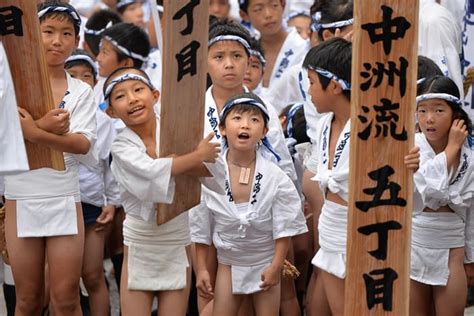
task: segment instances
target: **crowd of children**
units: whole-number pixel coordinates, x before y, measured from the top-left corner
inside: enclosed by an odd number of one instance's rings
[[[163,0],[78,1],[38,0],[38,17],[55,107],[36,121],[20,103],[17,108],[7,61],[0,40],[0,145],[0,193],[5,210],[6,263],[4,291],[9,315],[110,315],[109,289],[104,276],[104,257],[110,257],[120,294],[120,310],[123,315],[285,315],[343,315],[346,268],[347,226],[348,221],[353,0],[209,0],[210,20],[207,61],[209,84],[205,96],[202,141],[188,154],[159,157],[160,119],[161,55],[150,11],[163,9]],[[415,146],[404,159],[405,167],[414,171],[414,194],[411,251],[410,315],[462,315],[467,301],[473,304],[474,266],[474,168],[472,120],[463,105],[464,91],[459,91],[461,60],[447,43],[439,51],[419,57],[417,90]],[[183,174],[201,179],[201,203],[162,225],[156,225],[157,203],[171,203],[175,197],[175,176]],[[23,140],[64,152],[65,172],[46,168],[28,170]],[[422,6],[449,15],[441,5],[422,0]],[[420,51],[449,41],[445,38],[430,47],[428,38],[420,38]],[[419,26],[428,30],[433,20],[424,18]],[[80,300],[80,283],[88,299]]]

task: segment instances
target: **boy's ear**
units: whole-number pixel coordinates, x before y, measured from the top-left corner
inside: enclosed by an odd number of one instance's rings
[[[122,67],[133,67],[134,65],[134,63],[132,59],[128,57],[128,58],[125,59],[120,63]]]
[[[153,94],[154,101],[155,103],[158,102],[158,101],[160,97],[160,92],[157,90],[153,90],[152,94]]]
[[[79,34],[77,37],[76,35],[75,42],[75,49],[77,49],[79,45],[80,38]]]
[[[286,5],[286,0],[282,0],[280,1],[283,8],[284,10]]]
[[[324,41],[328,40],[334,37],[334,34],[329,31],[328,29],[324,29],[322,33],[322,37]]]
[[[227,136],[226,135],[225,128],[222,124],[219,124],[219,130],[222,136],[223,137]]]
[[[265,137],[269,130],[269,128],[268,127],[264,127],[263,134],[264,138]]]
[[[250,22],[249,16],[248,15],[245,11],[241,10],[239,10],[239,14],[243,21],[244,20],[246,22]]]
[[[329,86],[334,95],[339,95],[343,93],[343,90],[340,84],[335,82],[336,81],[331,80]]]

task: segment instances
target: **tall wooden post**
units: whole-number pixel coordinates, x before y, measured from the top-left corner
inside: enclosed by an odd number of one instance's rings
[[[414,144],[414,111],[416,92],[417,62],[417,40],[418,0],[354,0],[354,15],[355,19],[352,66],[350,186],[347,256],[347,275],[345,283],[345,315],[409,315],[409,287],[412,196],[413,191],[412,174],[404,165],[404,157]]]
[[[29,111],[34,119],[39,119],[50,110],[55,108],[39,26],[35,1],[27,0],[4,0],[0,6],[0,24],[3,44],[7,55],[15,90],[17,105]],[[25,140],[25,145],[30,169],[36,169],[46,167],[61,170],[65,170],[63,154],[46,147],[34,144]]]
[[[208,0],[166,0],[164,4],[163,69],[161,112],[160,158],[173,154],[184,154],[194,150],[203,136],[204,109],[207,66],[208,16]],[[157,223],[162,224],[199,203],[201,186],[197,178],[185,176],[176,176],[175,198],[172,204],[158,204]]]

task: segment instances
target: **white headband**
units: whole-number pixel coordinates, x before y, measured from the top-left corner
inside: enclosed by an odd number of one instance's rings
[[[81,24],[81,19],[76,11],[73,10],[67,7],[59,6],[50,6],[43,9],[37,13],[38,18],[42,18],[45,14],[55,12],[63,12],[69,15],[70,15],[73,20],[75,25],[79,28]]]
[[[248,42],[246,40],[239,36],[235,35],[221,35],[213,38],[208,41],[208,47],[219,41],[236,41],[243,45],[247,52],[250,54],[250,46]]]
[[[125,6],[131,4],[138,2],[142,2],[138,0],[123,0],[125,1],[121,1],[116,4],[117,11],[119,9],[120,9]]]
[[[114,79],[108,83],[107,87],[104,94],[104,99],[108,106],[110,105],[110,96],[112,92],[116,85],[122,82],[129,80],[134,80],[143,82],[153,90],[155,90],[155,89],[152,83],[146,78],[140,75],[136,74],[128,73],[126,73]]]
[[[109,36],[106,35],[102,38],[108,41],[121,52],[130,58],[139,60],[143,62],[145,62],[149,59],[148,58],[136,53],[135,53],[128,49],[122,46],[117,42],[114,40]]]
[[[75,61],[84,61],[91,65],[91,66],[96,74],[97,74],[98,71],[97,66],[94,60],[90,57],[86,55],[82,54],[78,54],[76,55],[72,55],[67,58],[65,62],[65,64]]]
[[[112,21],[109,21],[105,27],[105,28],[98,30],[88,29],[86,26],[84,29],[84,33],[86,34],[98,36],[102,33],[108,28],[113,25]]]
[[[422,101],[432,99],[441,99],[450,102],[454,103],[459,106],[463,105],[462,104],[462,101],[457,97],[449,94],[443,93],[429,93],[427,94],[423,94],[416,97],[416,100],[417,104]]]
[[[352,17],[351,19],[340,21],[333,22],[329,23],[320,24],[319,21],[315,21],[311,26],[311,30],[314,32],[318,32],[323,29],[337,28],[341,28],[347,26],[352,25],[354,20]]]
[[[254,56],[258,58],[263,67],[265,67],[266,63],[266,61],[264,57],[259,51],[252,49],[250,49],[249,52],[251,56]]]
[[[331,72],[322,68],[318,67],[315,67],[308,65],[307,69],[312,70],[325,77],[331,80],[333,80],[337,82],[341,85],[342,89],[345,90],[350,91],[351,89],[351,84],[347,81],[341,78],[340,78]]]

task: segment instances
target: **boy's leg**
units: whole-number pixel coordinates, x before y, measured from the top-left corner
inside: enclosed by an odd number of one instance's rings
[[[325,293],[328,301],[331,312],[333,316],[344,316],[344,288],[345,290],[344,284],[345,280],[337,277],[327,272],[321,270],[321,276]]]
[[[43,306],[44,288],[45,250],[45,243],[44,238],[17,238],[16,201],[6,201],[6,217],[5,221],[6,227],[6,241],[9,254],[10,262],[15,281],[16,295],[16,302],[15,315],[19,316],[24,315],[33,315],[40,314]]]
[[[191,266],[186,269],[186,286],[183,290],[165,291],[158,292],[158,316],[185,316],[187,311],[187,307],[188,303],[191,285]],[[191,262],[190,257],[191,247],[186,247],[187,257],[188,255],[188,261]]]
[[[279,316],[280,304],[281,283],[276,285],[265,291],[260,291],[252,295],[256,316]]]
[[[85,225],[85,240],[82,273],[83,281],[89,295],[89,303],[92,316],[93,315],[102,315],[107,316],[109,313],[109,293],[105,282],[103,265],[104,249],[104,230],[96,231],[97,225],[95,224]]]
[[[446,286],[433,286],[433,297],[437,316],[438,315],[464,315],[464,309],[467,297],[467,280],[463,264],[464,258],[464,248],[456,248],[450,250],[449,259],[449,270],[450,272],[448,282]]]
[[[295,280],[291,278],[282,278],[280,284],[281,291],[280,294],[280,302],[281,314],[287,316],[300,316],[300,310],[296,294]],[[288,250],[287,259],[292,263],[294,263],[294,255],[293,246],[291,242]]]
[[[80,306],[79,287],[82,265],[82,260],[84,248],[84,228],[82,211],[80,203],[76,203],[76,212],[78,231],[78,235],[48,237],[46,240],[46,251],[48,263],[49,281],[52,308],[55,315],[82,315]]]
[[[324,288],[324,287],[321,275],[321,270],[313,265],[313,271],[310,283],[308,286],[308,290],[307,307],[306,312],[308,316],[331,316],[331,312]]]
[[[410,280],[410,316],[418,316],[431,315],[432,307],[432,295],[431,286],[412,280]]]
[[[243,295],[234,295],[232,292],[232,284],[231,267],[227,265],[218,264],[216,281],[214,289],[215,297],[214,299],[213,316],[233,316],[237,315],[240,306],[242,302]]]
[[[136,291],[128,289],[128,247],[124,245],[124,258],[122,267],[120,296],[121,314],[124,316],[148,316],[151,314],[154,295],[154,293],[150,291]]]

